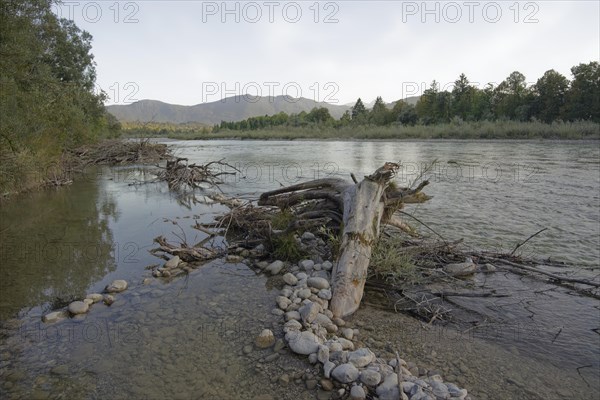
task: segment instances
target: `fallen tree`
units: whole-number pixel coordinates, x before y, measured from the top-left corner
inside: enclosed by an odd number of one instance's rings
[[[353,313],[358,309],[363,295],[372,249],[378,237],[381,224],[389,224],[404,229],[404,225],[395,215],[406,203],[422,203],[430,198],[420,191],[427,185],[428,181],[422,182],[416,189],[400,188],[390,183],[399,168],[398,164],[388,162],[360,182],[353,176],[354,184],[341,179],[321,179],[282,188],[261,194],[258,204],[276,206],[282,209],[293,208],[295,217],[293,224],[299,226],[308,226],[314,224],[328,224],[340,230],[341,240],[337,259],[332,272],[333,296],[330,303],[330,309],[336,317],[344,317]]]

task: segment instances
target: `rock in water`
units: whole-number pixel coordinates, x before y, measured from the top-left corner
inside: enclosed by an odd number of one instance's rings
[[[86,313],[89,309],[89,305],[82,301],[75,301],[71,303],[70,303],[68,307],[68,309],[70,313],[75,315],[82,314]]]
[[[95,293],[91,293],[93,294],[88,294],[86,297],[86,299],[90,299],[95,303],[99,302],[103,300],[103,296],[101,294]]]
[[[312,353],[316,353],[319,348],[320,342],[318,337],[312,333],[308,331],[304,331],[300,332],[296,331],[291,331],[286,334],[286,340],[288,340],[288,345],[291,350],[297,354],[308,355]]]
[[[179,256],[175,256],[170,259],[164,264],[164,267],[168,269],[176,268],[179,265],[180,261],[181,261]]]
[[[345,363],[338,366],[331,372],[331,376],[338,381],[342,383],[350,383],[358,379],[359,375],[359,371],[354,365],[349,363]]]
[[[472,275],[476,272],[477,268],[476,264],[474,264],[471,258],[467,258],[466,262],[460,263],[449,264],[443,267],[444,272],[445,272],[452,276],[456,277],[460,277]]]
[[[272,346],[275,342],[275,338],[272,331],[268,329],[264,329],[257,337],[255,340],[255,345],[259,348],[264,349]]]
[[[67,313],[63,311],[55,311],[47,314],[42,317],[42,321],[46,323],[53,323],[65,318],[69,316],[68,315]]]
[[[128,285],[126,281],[124,280],[114,280],[110,285],[106,286],[105,291],[109,293],[116,293],[121,292],[127,289]]]

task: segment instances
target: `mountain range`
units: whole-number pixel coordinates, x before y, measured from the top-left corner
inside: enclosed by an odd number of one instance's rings
[[[309,111],[316,107],[324,107],[328,109],[333,118],[339,119],[346,111],[351,109],[353,105],[339,105],[316,101],[304,98],[292,98],[288,96],[266,97],[253,97],[235,96],[212,102],[189,106],[170,104],[155,100],[141,100],[127,105],[110,105],[106,107],[107,111],[114,115],[120,122],[152,122],[185,123],[192,122],[210,125],[218,124],[222,121],[234,122],[257,116],[272,115],[282,112],[289,114]],[[418,96],[404,100],[412,104],[416,103]],[[394,106],[391,102],[387,107]]]

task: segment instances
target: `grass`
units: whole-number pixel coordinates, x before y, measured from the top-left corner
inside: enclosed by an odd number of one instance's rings
[[[317,126],[297,128],[291,127],[281,127],[251,131],[234,131],[224,130],[214,133],[198,131],[193,131],[170,133],[167,137],[176,139],[201,140],[217,139],[286,140],[300,139],[355,140],[450,139],[555,139],[567,140],[600,139],[600,124],[592,122],[581,121],[575,122],[557,122],[550,124],[537,122],[499,121],[492,122],[488,121],[466,122],[459,121],[445,124],[431,125],[399,126],[349,126],[338,128]]]
[[[308,254],[303,250],[301,249],[300,245],[296,239],[293,232],[281,236],[277,236],[272,240],[273,254],[275,259],[293,262],[297,262],[304,258]]]
[[[408,283],[415,284],[420,281],[421,276],[416,265],[412,254],[404,248],[405,244],[397,234],[390,237],[381,237],[374,247],[371,256],[369,271],[369,275],[382,279],[391,284]]]

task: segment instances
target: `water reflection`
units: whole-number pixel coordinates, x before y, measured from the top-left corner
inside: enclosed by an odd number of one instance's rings
[[[70,187],[25,194],[0,206],[0,246],[2,265],[0,320],[5,320],[23,309],[45,304],[45,309],[72,298],[83,296],[87,287],[115,269],[115,264],[112,232],[109,228],[110,222],[118,219],[116,204],[112,196],[99,196],[99,187],[95,179],[84,179]]]

